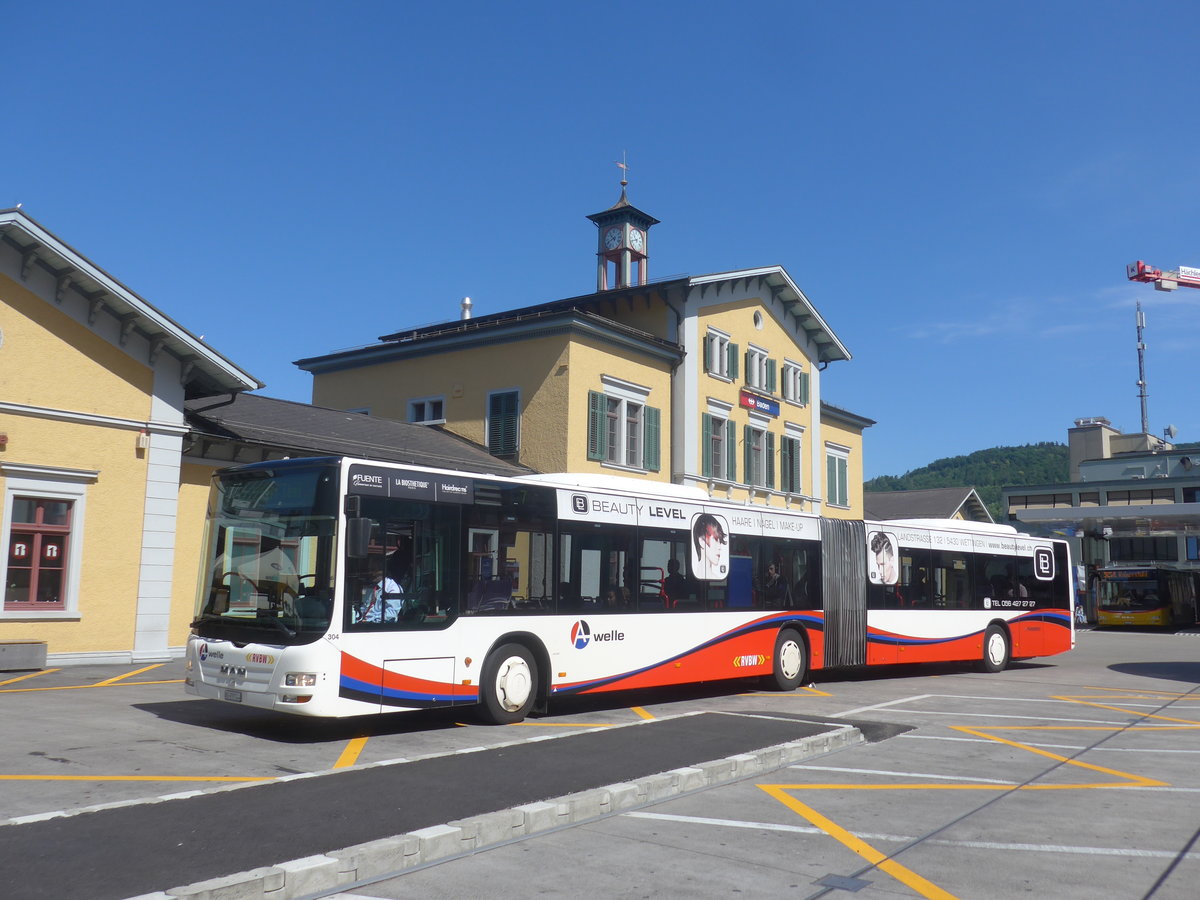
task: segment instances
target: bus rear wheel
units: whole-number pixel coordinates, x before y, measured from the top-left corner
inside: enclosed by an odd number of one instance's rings
[[[786,628],[781,630],[777,638],[772,663],[772,674],[768,678],[768,684],[776,690],[785,691],[793,691],[802,684],[807,668],[807,656],[803,637],[795,629]]]
[[[513,643],[502,646],[489,655],[482,670],[480,716],[486,723],[500,725],[521,722],[533,707],[537,693],[537,668],[532,655],[527,647]]]
[[[984,637],[982,658],[979,665],[982,671],[989,673],[994,673],[1002,671],[1008,666],[1011,658],[1011,648],[1007,634],[1003,629],[996,625],[990,625],[987,630]]]

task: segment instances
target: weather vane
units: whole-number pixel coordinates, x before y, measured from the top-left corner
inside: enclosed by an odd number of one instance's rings
[[[622,170],[622,175],[621,186],[625,187],[628,183],[627,179],[628,167],[625,160],[627,152],[623,151],[622,156],[622,161],[614,163]]]

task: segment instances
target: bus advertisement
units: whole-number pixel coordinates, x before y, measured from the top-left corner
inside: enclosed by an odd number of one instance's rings
[[[715,500],[699,489],[610,476],[538,475],[504,478],[344,458],[320,458],[260,463],[218,471],[206,525],[204,570],[186,656],[185,690],[199,697],[303,715],[343,717],[447,706],[475,706],[485,722],[511,724],[562,696],[756,677],[779,691],[796,689],[811,671],[894,663],[972,661],[985,671],[1000,671],[1010,660],[1059,654],[1074,646],[1072,566],[1065,542],[1024,536],[1008,526],[944,520],[850,521]]]

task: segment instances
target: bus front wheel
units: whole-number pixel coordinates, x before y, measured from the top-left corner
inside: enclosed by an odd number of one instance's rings
[[[779,691],[793,691],[802,684],[807,668],[806,650],[803,638],[797,631],[787,628],[781,630],[777,638],[772,663],[772,674],[769,678],[769,684]]]
[[[497,649],[487,659],[482,670],[480,715],[486,723],[500,725],[520,722],[526,717],[536,700],[537,688],[537,669],[532,655],[526,647],[516,643],[505,645]]]
[[[992,624],[987,630],[984,637],[982,658],[980,662],[980,667],[984,672],[993,673],[1003,671],[1011,660],[1011,648],[1008,637],[1004,630],[998,626]]]

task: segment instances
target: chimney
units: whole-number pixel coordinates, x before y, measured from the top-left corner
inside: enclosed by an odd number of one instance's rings
[[[460,306],[461,308],[461,320],[469,320],[471,317],[472,302],[470,296],[462,298]]]

